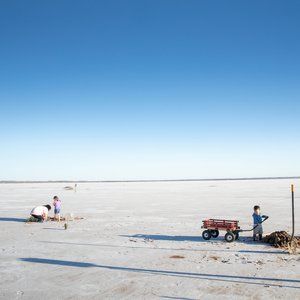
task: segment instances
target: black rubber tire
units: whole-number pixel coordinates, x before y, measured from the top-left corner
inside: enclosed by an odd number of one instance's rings
[[[235,240],[238,240],[239,238],[239,232],[234,232],[235,238]]]
[[[235,236],[234,233],[229,231],[229,233],[228,231],[225,235],[225,239],[227,243],[228,241],[230,243],[234,241],[235,240]]]
[[[217,238],[219,235],[219,230],[211,230],[211,235],[213,238]]]
[[[211,232],[209,230],[205,230],[202,232],[202,236],[204,240],[210,240],[211,238]]]

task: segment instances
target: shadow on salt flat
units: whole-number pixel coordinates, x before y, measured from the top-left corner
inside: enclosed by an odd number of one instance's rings
[[[251,276],[244,276],[224,274],[200,273],[167,270],[149,269],[129,267],[120,266],[104,265],[92,263],[73,261],[60,260],[39,258],[20,258],[19,260],[23,262],[32,263],[36,263],[50,265],[72,267],[88,268],[92,267],[114,271],[118,271],[139,273],[163,276],[182,277],[180,278],[194,279],[226,282],[247,284],[256,285],[260,285],[265,286],[266,284],[269,286],[291,288],[296,289],[300,289],[300,280],[296,279],[288,278],[257,277]],[[293,285],[284,285],[288,283]]]
[[[267,251],[261,250],[242,250],[226,249],[222,249],[216,248],[210,249],[204,248],[206,249],[200,248],[174,248],[158,247],[152,248],[154,247],[145,247],[137,245],[138,246],[118,245],[105,244],[95,243],[81,243],[61,241],[40,241],[38,242],[44,243],[62,245],[66,245],[85,246],[89,247],[90,246],[96,247],[111,248],[115,248],[138,249],[155,250],[178,251],[184,251],[207,252],[221,252],[238,253],[261,254],[286,254],[286,252],[279,250],[275,251],[269,250],[271,251],[265,250]]]
[[[27,219],[22,218],[8,217],[0,217],[0,221],[9,222],[24,222],[22,223],[26,222]]]
[[[47,230],[61,230],[65,231],[65,229],[63,228],[54,228],[50,227],[46,227],[42,229]]]
[[[139,238],[153,240],[175,241],[181,241],[200,242],[207,242],[204,240],[199,236],[180,236],[162,235],[155,235],[149,234],[151,235],[145,234],[136,234],[134,235],[120,235],[121,237],[134,238]]]

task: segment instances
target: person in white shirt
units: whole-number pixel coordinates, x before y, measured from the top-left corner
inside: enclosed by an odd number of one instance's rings
[[[51,209],[51,206],[49,205],[46,205],[42,206],[38,206],[32,209],[30,215],[36,219],[40,222],[46,221],[48,217],[48,213]]]

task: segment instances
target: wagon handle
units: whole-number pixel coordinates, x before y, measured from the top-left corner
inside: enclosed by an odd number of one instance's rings
[[[269,218],[269,216],[263,215],[262,217],[265,219],[261,221],[263,222],[259,222],[261,223],[255,225],[252,229],[245,230],[241,229],[237,230],[239,232],[248,232],[252,231],[258,226],[264,222]]]

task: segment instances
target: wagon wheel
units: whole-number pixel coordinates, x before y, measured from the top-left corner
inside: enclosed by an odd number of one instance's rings
[[[211,230],[211,235],[213,238],[217,238],[219,235],[219,230]]]
[[[234,241],[235,240],[235,236],[233,232],[229,231],[225,234],[225,240],[230,243]]]
[[[239,238],[239,232],[238,231],[234,231],[235,239],[236,240],[240,239]]]
[[[211,237],[212,236],[210,231],[209,230],[205,230],[204,232],[203,230],[202,236],[204,240],[209,240]]]

